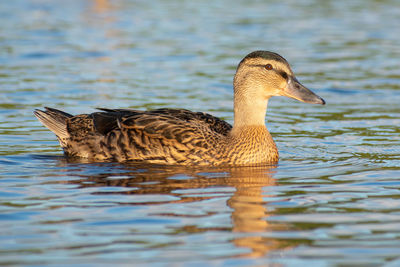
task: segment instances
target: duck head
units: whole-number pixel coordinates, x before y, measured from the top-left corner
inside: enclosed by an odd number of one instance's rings
[[[234,81],[235,89],[235,93],[241,94],[241,92],[236,92],[236,89],[241,89],[246,88],[243,93],[249,92],[254,97],[268,99],[272,96],[285,96],[307,103],[324,105],[325,101],[320,97],[304,86],[298,81],[286,60],[281,56],[279,54],[267,51],[256,51],[249,54],[242,60],[238,66]]]
[[[234,79],[234,114],[235,112],[234,126],[238,127],[256,125],[265,125],[265,115],[269,98],[273,96],[285,96],[307,103],[324,105],[325,101],[320,97],[304,86],[297,80],[287,61],[282,57],[275,53],[267,51],[256,51],[249,54],[239,63]]]

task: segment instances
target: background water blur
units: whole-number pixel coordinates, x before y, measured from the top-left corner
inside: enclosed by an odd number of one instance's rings
[[[56,265],[149,264],[162,265],[171,264],[196,266],[215,265],[228,266],[278,264],[285,266],[320,266],[337,265],[400,266],[400,67],[400,3],[396,0],[319,1],[315,0],[263,1],[188,1],[180,0],[160,1],[83,1],[18,0],[1,2],[0,11],[0,265]],[[288,59],[301,82],[327,100],[327,106],[309,105],[282,98],[274,98],[270,101],[267,124],[279,147],[281,159],[277,168],[167,168],[159,166],[71,163],[64,159],[55,137],[34,118],[32,111],[43,106],[57,107],[72,113],[92,112],[96,107],[139,108],[179,107],[208,112],[232,122],[232,78],[237,64],[245,54],[257,49],[276,51]]]

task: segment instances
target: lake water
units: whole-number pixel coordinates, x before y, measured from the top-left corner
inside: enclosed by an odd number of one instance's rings
[[[0,265],[42,266],[46,265],[67,266],[73,264],[88,266],[111,265],[242,266],[400,266],[400,29],[400,3],[396,0],[319,1],[315,0],[269,1],[160,1],[83,1],[17,0],[1,2],[0,12]],[[259,49],[278,52],[290,62],[299,80],[326,100],[327,106],[310,105],[279,97],[271,99],[266,123],[278,146],[281,158],[278,166],[253,168],[186,168],[108,163],[69,162],[64,158],[54,135],[37,121],[31,111],[46,106],[57,107],[73,114],[91,112],[97,107],[147,109],[165,107],[178,107],[207,112],[232,122],[232,79],[237,64],[247,53]]]

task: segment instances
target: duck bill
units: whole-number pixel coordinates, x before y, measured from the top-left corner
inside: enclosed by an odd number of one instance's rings
[[[314,104],[320,104],[324,105],[325,101],[320,97],[304,86],[294,77],[290,77],[288,81],[287,86],[283,91],[283,95],[300,101],[302,102]]]

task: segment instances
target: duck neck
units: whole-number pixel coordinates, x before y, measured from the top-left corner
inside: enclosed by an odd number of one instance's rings
[[[255,92],[259,91],[255,88],[250,88],[247,91],[246,88],[242,88],[238,91],[235,87],[234,104],[234,118],[233,133],[241,131],[241,129],[252,127],[261,127],[265,128],[265,119],[267,108],[268,102],[268,98],[263,99]]]

